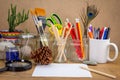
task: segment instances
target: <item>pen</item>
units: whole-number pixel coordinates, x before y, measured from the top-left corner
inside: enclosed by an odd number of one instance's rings
[[[99,39],[99,34],[100,28],[96,29],[94,27],[94,39]]]
[[[89,38],[92,38],[93,40],[93,34],[89,28],[88,31]]]
[[[93,36],[95,40],[97,36],[97,30],[94,26],[93,32]]]
[[[106,39],[108,39],[110,32],[110,27],[108,27]]]
[[[97,30],[97,35],[96,39],[99,39],[100,29],[99,27]]]
[[[93,28],[91,24],[90,24],[89,28],[91,31],[92,32],[93,32]]]
[[[107,27],[104,32],[103,39],[107,39],[107,35],[108,29]]]
[[[103,34],[104,28],[104,26],[100,31],[99,35],[99,39],[101,39]]]
[[[106,34],[107,30],[106,31],[107,27],[105,27],[104,26],[102,35],[101,39],[105,39]]]

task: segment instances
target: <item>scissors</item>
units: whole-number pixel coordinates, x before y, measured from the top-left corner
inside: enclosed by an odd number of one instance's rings
[[[60,18],[57,14],[53,14],[48,18],[46,20],[46,24],[49,28],[50,33],[53,34],[52,27],[51,26],[51,22],[54,26],[55,24],[55,28],[56,26],[59,32],[59,35],[63,34],[62,33],[62,22]],[[49,24],[49,22],[50,22],[50,23]]]

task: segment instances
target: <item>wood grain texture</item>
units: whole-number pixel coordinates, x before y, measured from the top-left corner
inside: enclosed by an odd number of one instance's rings
[[[94,77],[90,78],[67,78],[61,77],[63,78],[59,77],[32,77],[32,74],[34,70],[35,66],[34,64],[32,68],[33,69],[27,70],[29,71],[17,72],[12,72],[8,71],[1,73],[0,74],[0,80],[64,80],[62,79],[67,80],[113,80],[112,78],[107,77],[94,73],[92,73],[92,76]],[[114,80],[118,80],[120,79],[120,56],[119,56],[116,61],[112,62],[109,62],[105,64],[99,64],[96,66],[90,66],[88,67],[99,71],[100,71],[111,74],[111,75],[115,75],[116,77]],[[4,64],[2,60],[0,60],[0,66],[1,68]]]

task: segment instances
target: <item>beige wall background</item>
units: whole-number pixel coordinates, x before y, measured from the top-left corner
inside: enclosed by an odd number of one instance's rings
[[[120,4],[120,0],[0,0],[0,30],[7,29],[8,29],[7,17],[8,9],[9,7],[10,9],[10,4],[12,3],[17,5],[17,9],[18,11],[23,9],[23,8],[27,11],[29,9],[33,9],[37,7],[44,8],[46,11],[46,17],[50,16],[50,14],[55,13],[57,13],[61,18],[63,22],[64,22],[66,18],[69,18],[71,22],[74,22],[75,18],[80,18],[80,14],[82,10],[82,9],[86,7],[86,2],[89,2],[91,4],[95,4],[100,10],[99,14],[98,15],[91,23],[94,27],[99,27],[110,26],[111,28],[111,35],[110,33],[111,42],[112,42],[116,43],[119,47],[120,49],[120,10],[119,8]],[[28,20],[24,23],[18,26],[17,28],[23,30],[27,29],[32,33],[37,33],[31,15],[29,15],[29,20]]]

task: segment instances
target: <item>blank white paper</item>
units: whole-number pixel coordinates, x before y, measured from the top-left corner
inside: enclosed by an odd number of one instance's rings
[[[92,77],[91,72],[80,68],[80,66],[85,67],[89,67],[87,65],[83,64],[75,64],[61,63],[60,64],[56,63],[52,63],[48,65],[38,65],[36,66],[34,71],[32,75],[32,77]]]

